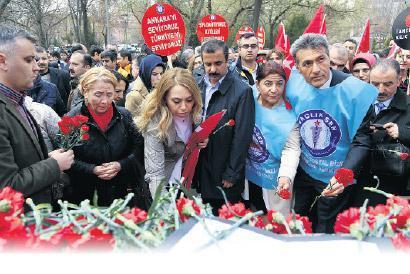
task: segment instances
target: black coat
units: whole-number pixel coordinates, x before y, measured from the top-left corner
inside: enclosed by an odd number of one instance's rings
[[[391,102],[388,108],[376,115],[373,104],[369,109],[364,121],[360,127],[348,155],[349,159],[349,164],[353,162],[354,166],[347,166],[353,168],[356,172],[360,174],[359,179],[359,187],[355,205],[361,205],[365,198],[370,198],[370,204],[374,205],[378,203],[384,203],[384,197],[362,190],[363,186],[375,186],[375,182],[371,173],[370,158],[371,149],[376,145],[382,143],[392,143],[396,141],[387,135],[385,131],[381,130],[374,133],[368,129],[371,123],[384,124],[390,122],[397,123],[399,130],[399,136],[398,140],[404,145],[410,148],[410,97],[405,94],[401,89],[398,89]],[[380,184],[379,188],[390,193],[398,195],[408,195],[409,191],[406,188],[409,182],[410,176],[401,177],[385,176],[378,176],[380,180]]]
[[[59,91],[65,107],[66,106],[67,106],[68,97],[70,93],[71,89],[70,84],[70,75],[68,71],[58,69],[49,67],[50,78],[50,82],[56,85],[58,90]]]
[[[228,199],[231,197],[238,197],[244,188],[244,181],[245,163],[249,145],[251,141],[255,119],[255,106],[251,87],[242,81],[233,71],[229,71],[222,82],[219,89],[212,96],[210,100],[206,115],[207,117],[224,109],[228,110],[221,120],[217,128],[226,123],[230,119],[235,119],[235,127],[225,127],[214,135],[210,135],[208,144],[206,148],[201,150],[196,171],[195,179],[199,184],[199,190],[203,198],[208,199],[224,199],[220,192],[216,187],[222,185],[222,180],[226,180],[235,184],[230,189],[224,189]],[[205,101],[205,95],[206,85],[203,79],[198,83],[202,94],[203,103]]]
[[[113,105],[114,109],[113,117],[106,132],[102,132],[92,117],[84,103],[69,111],[68,116],[74,116],[80,114],[89,117],[88,123],[90,139],[80,146],[74,147],[75,161],[68,173],[70,177],[71,186],[65,193],[65,198],[71,202],[78,203],[85,199],[93,200],[94,191],[97,190],[98,200],[98,206],[108,206],[115,198],[123,198],[127,193],[127,188],[135,187],[139,183],[143,182],[144,171],[143,164],[144,158],[143,139],[137,130],[133,122],[129,111],[124,108]],[[118,161],[121,165],[121,170],[115,177],[108,181],[99,179],[93,172],[94,167],[111,161]]]

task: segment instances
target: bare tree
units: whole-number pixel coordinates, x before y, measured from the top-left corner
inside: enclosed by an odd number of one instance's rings
[[[0,17],[1,19],[2,15],[4,12],[7,6],[11,1],[12,0],[0,0]]]

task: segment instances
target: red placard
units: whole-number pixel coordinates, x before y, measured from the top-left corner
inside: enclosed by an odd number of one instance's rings
[[[241,35],[245,33],[249,33],[253,32],[253,29],[249,26],[242,26],[238,31],[238,32],[236,35],[235,40],[237,43]]]
[[[256,32],[256,36],[258,40],[258,42],[259,50],[263,50],[264,49],[265,41],[265,31],[263,27],[258,27],[257,34]]]
[[[212,14],[203,17],[197,24],[197,32],[198,40],[202,43],[206,39],[212,38],[220,40],[226,42],[228,38],[229,32],[229,28],[228,24],[224,18],[220,15],[216,14]]]
[[[157,3],[148,8],[143,16],[141,25],[142,29],[142,34],[145,42],[152,51],[159,55],[166,56],[176,53],[183,46],[185,38],[185,25],[182,17],[178,11],[172,6],[166,3],[160,4]]]

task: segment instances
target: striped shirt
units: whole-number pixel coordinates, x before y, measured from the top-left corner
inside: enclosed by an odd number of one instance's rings
[[[29,115],[29,112],[24,104],[24,99],[25,95],[17,92],[8,87],[1,83],[0,84],[0,92],[8,98],[13,102],[15,107],[18,111],[23,119],[25,120],[32,130],[34,134],[37,138],[38,140],[38,136],[36,128],[34,119]]]

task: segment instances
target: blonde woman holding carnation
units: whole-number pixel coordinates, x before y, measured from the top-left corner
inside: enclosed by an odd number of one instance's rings
[[[200,92],[193,77],[187,70],[179,68],[175,68],[165,72],[155,90],[149,94],[142,107],[141,115],[136,120],[137,125],[144,137],[144,154],[146,174],[145,179],[149,183],[150,191],[153,196],[159,184],[163,181],[170,182],[181,178],[182,168],[182,156],[187,142],[192,133],[194,126],[200,122],[200,115],[202,108],[202,104]],[[197,144],[201,148],[205,148],[207,141]]]

